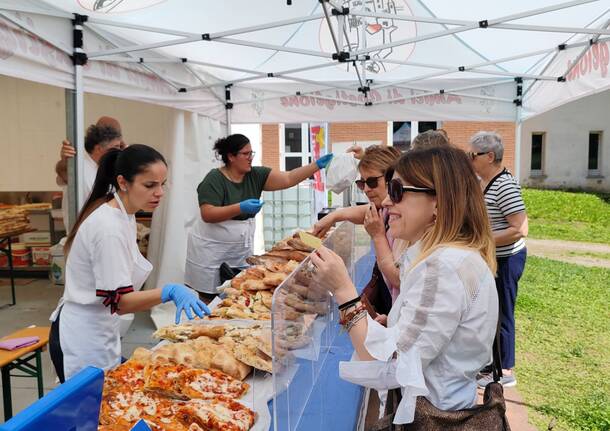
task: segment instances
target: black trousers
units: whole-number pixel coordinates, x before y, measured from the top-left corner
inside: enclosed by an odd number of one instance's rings
[[[56,372],[60,382],[64,384],[65,380],[64,369],[63,352],[61,348],[59,334],[59,320],[60,322],[61,308],[56,319],[52,324],[49,337],[49,353]]]

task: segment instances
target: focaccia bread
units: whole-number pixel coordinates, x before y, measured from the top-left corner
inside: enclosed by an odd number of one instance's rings
[[[166,339],[172,341],[185,341],[185,340],[198,338],[204,336],[217,339],[224,335],[224,327],[217,325],[213,326],[193,323],[183,323],[183,324],[167,326],[159,329],[153,333],[153,337],[160,339]]]

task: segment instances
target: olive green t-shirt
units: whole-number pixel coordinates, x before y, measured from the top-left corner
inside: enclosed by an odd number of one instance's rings
[[[235,183],[231,181],[217,168],[212,169],[205,177],[197,188],[199,205],[208,204],[215,206],[225,206],[235,204],[247,199],[259,199],[263,191],[264,187],[272,168],[264,167],[252,167],[251,171],[246,174],[241,183]],[[233,220],[245,220],[253,217],[256,215],[241,214],[233,218]]]

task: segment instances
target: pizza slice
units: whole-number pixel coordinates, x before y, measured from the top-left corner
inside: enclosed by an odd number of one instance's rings
[[[176,380],[176,384],[180,389],[181,394],[189,399],[200,398],[204,399],[213,398],[219,395],[223,395],[237,399],[242,397],[249,389],[249,385],[220,371],[214,370],[192,369],[188,369],[181,372]]]
[[[109,390],[115,387],[129,387],[133,390],[142,389],[144,385],[144,371],[146,364],[140,361],[131,359],[115,368],[106,372],[104,382],[104,390]]]
[[[146,367],[144,372],[145,380],[144,390],[172,398],[185,400],[189,398],[180,392],[180,388],[176,383],[177,380],[181,372],[188,368],[186,366],[179,364],[151,364]]]
[[[180,421],[185,424],[196,424],[202,428],[209,431],[248,431],[254,424],[256,417],[254,412],[242,404],[224,397],[216,397],[218,398],[204,400],[200,399],[187,402],[179,408],[177,414]]]

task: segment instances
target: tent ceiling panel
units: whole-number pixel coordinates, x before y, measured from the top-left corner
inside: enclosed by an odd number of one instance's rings
[[[462,111],[465,118],[514,119],[517,112],[515,77],[524,77],[526,90],[536,77],[545,82],[534,85],[530,93],[539,100],[529,104],[528,113],[538,112],[545,103],[540,94],[559,95],[571,84],[556,81],[567,69],[565,54],[569,52],[573,60],[581,60],[587,40],[601,35],[600,42],[589,49],[603,52],[610,30],[594,31],[607,21],[610,0],[575,0],[563,3],[556,0],[515,0],[503,3],[474,0],[453,3],[440,0],[335,0],[327,4],[314,0],[294,2],[292,6],[265,1],[232,0],[219,6],[218,2],[179,0],[96,1],[90,0],[24,0],[0,0],[0,12],[20,21],[21,31],[4,18],[0,23],[0,37],[10,42],[18,32],[30,31],[60,48],[60,66],[23,51],[0,60],[0,73],[18,75],[70,87],[72,69],[68,55],[72,42],[71,20],[60,18],[76,12],[90,16],[85,26],[85,50],[91,58],[85,70],[86,90],[141,99],[197,111],[222,118],[226,98],[223,86],[232,84],[233,121],[273,121],[273,115],[293,122],[326,114],[325,120],[363,119],[417,118],[458,119]],[[589,26],[581,46],[559,52],[556,47],[567,40],[576,41],[570,33]],[[324,17],[333,7],[349,7],[350,15]],[[341,63],[331,59],[338,47],[350,61]],[[568,89],[569,98],[591,90],[581,86],[579,90]],[[38,65],[40,79],[31,69],[30,62]],[[44,67],[54,69],[43,75]],[[22,12],[5,12],[12,8]]]

